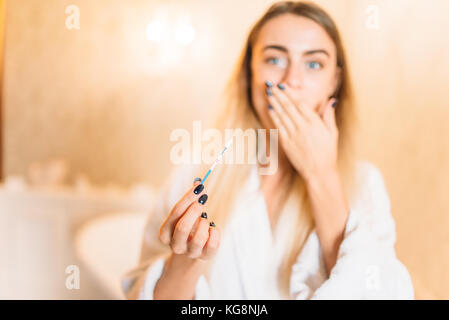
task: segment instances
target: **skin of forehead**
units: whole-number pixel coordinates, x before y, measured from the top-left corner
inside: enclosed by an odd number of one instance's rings
[[[287,14],[268,21],[262,28],[257,39],[255,47],[255,51],[261,55],[263,52],[263,48],[268,45],[278,45],[286,47],[292,56],[301,56],[306,51],[318,49],[322,49],[327,50],[331,56],[333,52],[333,43],[330,37],[322,27],[313,21],[307,18]]]

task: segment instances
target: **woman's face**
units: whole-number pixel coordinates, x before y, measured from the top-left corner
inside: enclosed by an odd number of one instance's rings
[[[293,101],[313,109],[320,114],[324,110],[320,110],[319,105],[324,104],[335,91],[338,85],[341,69],[337,67],[336,58],[336,49],[332,40],[320,25],[309,19],[291,14],[285,14],[268,21],[261,29],[253,49],[251,64],[252,75],[251,86],[253,104],[264,127],[270,129],[275,127],[269,115],[265,81],[271,81],[274,85],[281,83],[289,85],[294,93]]]

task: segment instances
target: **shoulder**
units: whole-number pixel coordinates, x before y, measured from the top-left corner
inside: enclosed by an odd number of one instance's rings
[[[362,201],[364,205],[370,204],[375,205],[382,205],[388,207],[390,206],[390,202],[386,185],[383,174],[381,173],[380,169],[370,162],[363,160],[359,160],[356,164],[356,177],[355,175],[356,183],[356,194],[355,201],[358,202]]]
[[[356,164],[356,172],[357,178],[359,183],[364,183],[364,184],[368,183],[373,184],[379,186],[384,186],[384,182],[383,175],[378,167],[376,166],[372,163],[368,161],[364,160],[358,160]]]

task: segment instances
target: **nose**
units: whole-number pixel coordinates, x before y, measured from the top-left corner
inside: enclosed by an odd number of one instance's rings
[[[290,87],[295,89],[299,89],[302,87],[303,77],[300,67],[297,63],[293,62],[290,62],[287,69],[286,70],[283,82],[287,83]]]

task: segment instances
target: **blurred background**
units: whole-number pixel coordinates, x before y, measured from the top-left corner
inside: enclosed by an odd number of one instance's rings
[[[0,197],[0,299],[81,299],[102,298],[121,299],[119,276],[137,262],[143,224],[156,192],[172,167],[169,158],[170,132],[178,127],[192,131],[192,120],[207,120],[214,108],[239,54],[250,27],[274,1],[256,0],[239,1],[197,0],[0,0],[0,120],[0,154],[1,174]],[[448,93],[449,63],[449,19],[449,1],[443,0],[317,0],[336,20],[347,48],[357,101],[360,121],[357,139],[359,157],[372,162],[382,171],[390,197],[397,230],[397,255],[411,273],[417,299],[449,299],[449,126],[449,97]]]

